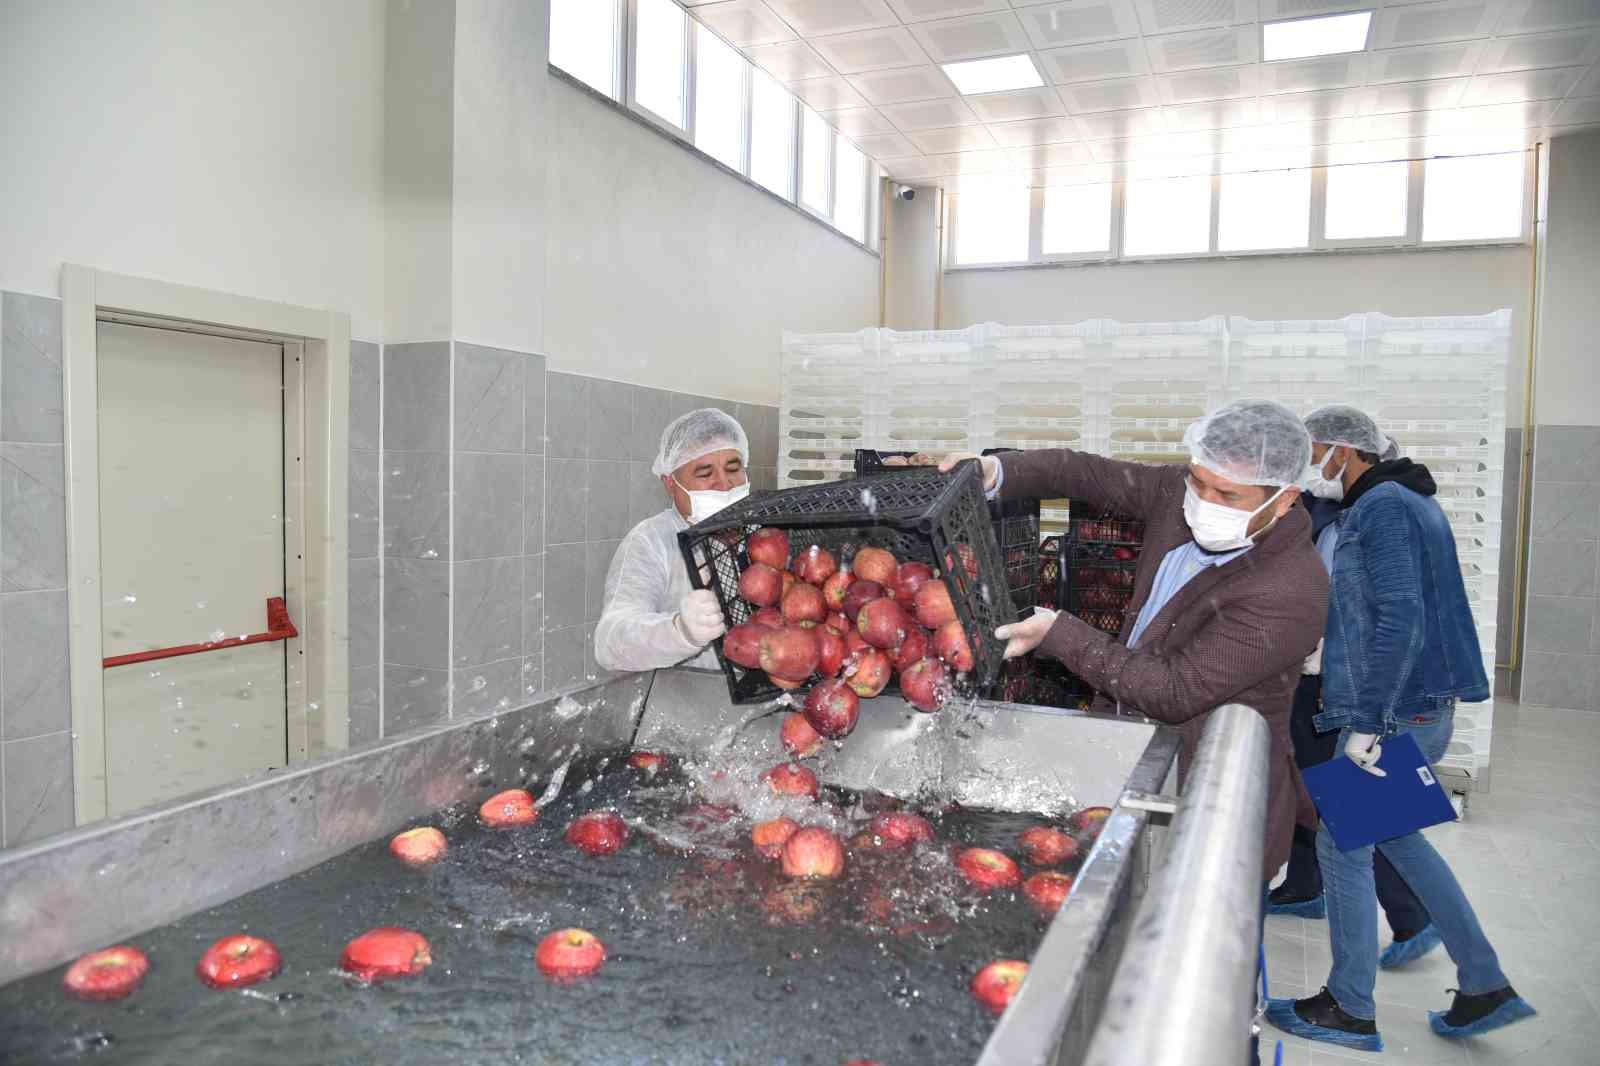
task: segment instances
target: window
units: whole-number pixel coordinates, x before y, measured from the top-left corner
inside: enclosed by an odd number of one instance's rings
[[[1367,164],[1330,166],[1327,170],[1326,201],[1324,235],[1328,240],[1346,240],[1405,236],[1407,229],[1409,162],[1401,161]]]
[[[1428,159],[1425,165],[1423,198],[1422,241],[1452,241],[1519,237],[1522,233],[1524,158],[1520,153]]]
[[[635,46],[635,103],[681,129],[685,126],[686,12],[671,0],[637,0],[637,12],[634,36]]]
[[[1129,181],[1126,186],[1123,253],[1128,256],[1197,253],[1208,252],[1210,241],[1211,178],[1207,176]]]
[[[793,147],[795,132],[795,101],[767,72],[757,69],[753,73],[750,177],[781,197],[792,201],[794,197]]]
[[[1218,251],[1236,251],[1306,247],[1309,242],[1309,220],[1312,170],[1302,167],[1296,169],[1263,171],[1224,175],[1221,180],[1218,228]]]
[[[750,65],[738,52],[700,24],[696,23],[695,143],[698,148],[736,170],[744,171],[745,84]]]
[[[964,180],[959,194],[955,198],[955,260],[958,265],[1022,262],[1028,259],[1029,239],[1030,191],[1024,181],[1012,178],[986,181]]]
[[[615,99],[617,95],[616,77],[617,33],[617,4],[608,0],[553,0],[550,13],[549,61],[591,87]]]
[[[830,150],[833,132],[821,116],[809,108],[805,108],[803,126],[801,200],[807,206],[824,215],[829,213],[828,188],[831,167]]]
[[[859,242],[865,242],[866,210],[866,159],[858,149],[842,139],[835,139],[835,154],[834,186],[835,194],[834,223],[840,231]]]
[[[1109,184],[1050,187],[1045,190],[1042,227],[1041,250],[1045,255],[1079,254],[1110,251],[1110,241],[1113,186]]]

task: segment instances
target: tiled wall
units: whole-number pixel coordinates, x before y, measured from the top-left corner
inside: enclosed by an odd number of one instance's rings
[[[70,827],[73,823],[72,755],[70,725],[61,323],[59,300],[9,293],[0,294],[0,799],[0,846],[15,846]]]
[[[380,444],[381,348],[377,343],[352,340],[350,354],[350,384],[348,502],[349,516],[348,539],[349,715],[349,742],[357,745],[380,737],[380,682],[382,666],[380,639],[382,622],[380,593],[382,580],[380,506],[382,487]]]
[[[1600,711],[1600,567],[1600,427],[1542,425],[1535,435],[1527,603],[1520,696],[1524,704]]]
[[[1495,660],[1497,664],[1509,664],[1513,641],[1517,552],[1517,520],[1520,497],[1522,432],[1520,428],[1508,428],[1505,434],[1503,475],[1500,522],[1501,538],[1497,600]],[[1514,696],[1516,682],[1512,680],[1513,690],[1510,694]]]

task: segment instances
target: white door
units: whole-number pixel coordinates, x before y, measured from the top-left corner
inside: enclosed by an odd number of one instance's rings
[[[267,599],[285,596],[284,355],[283,345],[102,321],[97,324],[103,656],[110,658],[267,632]],[[287,764],[286,642],[281,639],[104,669],[108,810],[113,816]]]

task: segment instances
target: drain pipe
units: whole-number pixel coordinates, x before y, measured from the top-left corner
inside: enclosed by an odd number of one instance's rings
[[[1139,912],[1109,991],[1085,1066],[1183,1066],[1246,1062],[1255,1008],[1265,820],[1268,789],[1269,732],[1264,718],[1249,706],[1229,703],[1210,714],[1171,829],[1165,862]]]

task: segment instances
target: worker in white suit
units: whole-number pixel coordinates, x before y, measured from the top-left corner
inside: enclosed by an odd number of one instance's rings
[[[609,670],[640,671],[682,664],[717,670],[718,662],[710,643],[726,631],[719,602],[710,590],[692,588],[676,534],[748,495],[748,438],[737,420],[717,408],[703,408],[677,418],[664,429],[653,471],[659,478],[670,505],[636,525],[620,543],[610,565],[605,587],[603,612],[595,633],[595,654],[598,665]]]

